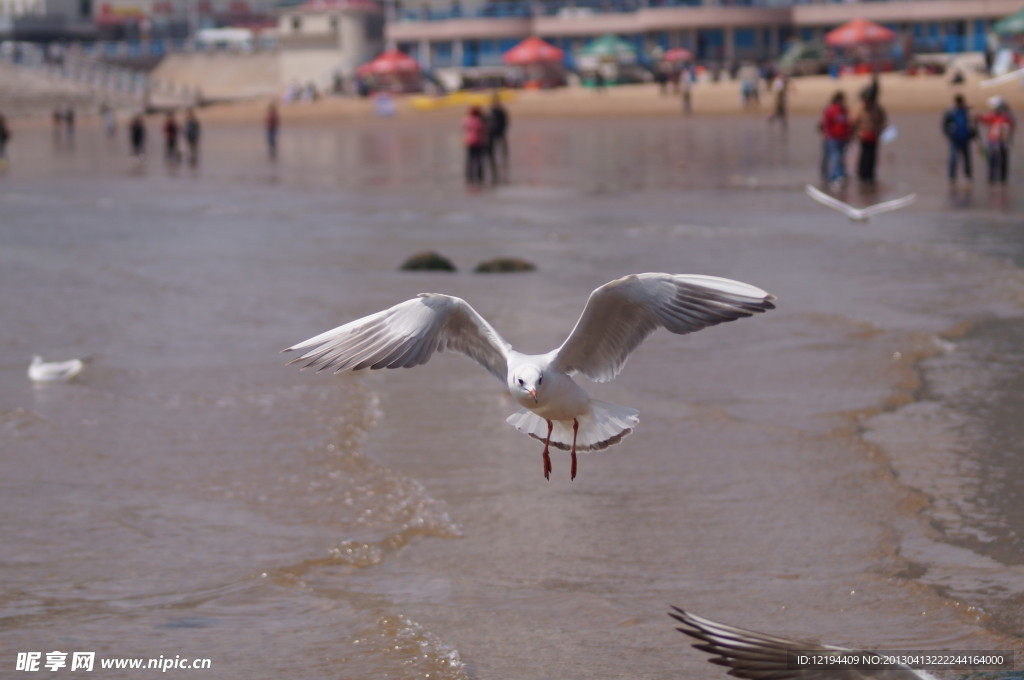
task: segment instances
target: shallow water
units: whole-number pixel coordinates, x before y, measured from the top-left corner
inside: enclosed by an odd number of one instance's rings
[[[167,169],[154,153],[142,165],[128,159],[124,143],[83,124],[73,149],[57,148],[46,130],[17,130],[9,169],[0,177],[0,282],[7,293],[0,323],[0,426],[4,450],[0,483],[0,676],[13,671],[15,651],[96,651],[98,656],[211,658],[208,678],[722,678],[672,627],[669,603],[738,625],[840,643],[904,649],[1017,649],[1024,637],[1024,505],[1019,486],[1024,283],[1020,185],[949,194],[932,117],[900,117],[901,139],[882,153],[880,198],[917,191],[917,204],[861,226],[807,200],[801,188],[816,175],[818,142],[810,119],[794,119],[786,136],[753,119],[514,120],[510,181],[475,193],[462,187],[457,121],[442,117],[284,127],[278,162],[266,160],[258,129],[208,125],[200,167]],[[540,446],[502,422],[515,407],[492,377],[462,357],[440,356],[421,369],[354,376],[312,375],[285,366],[278,349],[426,290],[463,296],[524,352],[549,350],[568,333],[590,290],[615,277],[641,270],[704,273],[746,280],[780,296],[775,312],[685,336],[653,335],[613,383],[591,386],[596,397],[640,409],[641,426],[617,447],[580,458],[580,476],[570,484],[566,455],[556,454],[552,481],[542,478]],[[91,357],[75,383],[32,386],[24,371],[34,352],[49,358]],[[396,271],[404,257],[427,248],[444,253],[460,267],[455,275]],[[469,273],[478,261],[514,255],[537,263],[534,273],[490,276]]]

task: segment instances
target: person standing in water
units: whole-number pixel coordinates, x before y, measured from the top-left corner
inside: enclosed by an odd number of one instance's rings
[[[186,113],[186,117],[184,129],[184,135],[188,149],[188,162],[190,166],[194,167],[198,164],[200,135],[201,130],[199,122],[193,109],[189,108]]]
[[[146,129],[143,114],[139,113],[133,117],[129,126],[129,137],[133,157],[141,158],[145,154],[146,136]]]
[[[0,166],[5,165],[7,160],[6,149],[8,143],[11,137],[11,133],[4,116],[0,113]]]
[[[165,142],[165,161],[170,164],[178,164],[180,161],[180,152],[178,146],[179,128],[173,112],[169,111],[166,115],[163,127]]]
[[[264,120],[268,153],[271,160],[276,159],[277,153],[277,140],[280,123],[280,119],[276,104],[272,101],[268,107]]]
[[[483,183],[484,177],[483,162],[487,144],[487,126],[479,107],[473,106],[468,111],[462,122],[463,137],[466,150],[465,175],[467,183],[471,185]]]
[[[827,169],[827,181],[832,184],[838,186],[844,185],[846,181],[845,152],[852,132],[852,128],[845,104],[845,94],[841,91],[837,91],[833,96],[828,107],[824,111],[820,126],[825,139],[825,162]]]
[[[872,185],[876,182],[877,149],[882,132],[888,123],[886,111],[878,103],[877,98],[865,92],[862,96],[862,107],[855,118],[853,125],[860,147],[857,172],[859,181],[868,185]]]
[[[962,158],[964,176],[968,185],[972,182],[971,142],[977,135],[977,128],[962,93],[954,96],[954,105],[944,113],[942,121],[942,132],[949,142],[948,178],[951,185],[955,185],[957,178],[959,162]]]
[[[509,155],[507,138],[508,120],[508,114],[501,102],[498,93],[494,93],[491,105],[487,118],[489,137],[489,157],[493,183],[497,183],[499,177],[498,168],[498,160],[499,150],[501,158],[500,163],[502,173],[507,172],[509,161]]]

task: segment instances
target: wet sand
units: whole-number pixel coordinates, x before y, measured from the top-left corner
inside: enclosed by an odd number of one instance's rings
[[[200,167],[167,169],[154,152],[141,166],[128,159],[124,142],[83,126],[73,150],[55,148],[46,129],[24,131],[0,180],[0,284],[10,292],[0,328],[0,426],[5,432],[0,579],[0,643],[10,651],[81,650],[111,656],[212,658],[208,678],[722,678],[672,627],[668,604],[757,630],[888,649],[1024,649],[1021,601],[1020,503],[1010,470],[990,484],[984,474],[1013,462],[1015,418],[986,410],[998,394],[1004,414],[1019,412],[1017,340],[1024,337],[1019,187],[948,192],[935,116],[902,114],[900,141],[883,151],[877,196],[846,195],[853,203],[918,191],[917,205],[866,224],[853,224],[802,196],[803,183],[815,180],[819,145],[810,116],[795,118],[788,137],[754,118],[514,119],[510,181],[478,192],[462,186],[459,133],[446,116],[284,128],[278,161],[269,163],[254,125],[209,122]],[[681,337],[658,333],[640,348],[616,382],[589,386],[598,398],[640,409],[640,427],[617,447],[581,457],[579,478],[569,482],[567,456],[555,455],[553,480],[543,481],[539,445],[502,422],[515,407],[491,376],[461,356],[438,356],[423,368],[341,377],[297,372],[278,349],[426,290],[463,296],[523,351],[542,351],[561,343],[594,286],[639,270],[702,273],[747,280],[780,296],[775,312]],[[31,386],[24,373],[32,354],[92,357],[76,384]],[[404,257],[427,248],[443,252],[460,267],[455,275],[397,272]],[[477,261],[515,255],[537,263],[536,273],[486,276],[469,273]]]

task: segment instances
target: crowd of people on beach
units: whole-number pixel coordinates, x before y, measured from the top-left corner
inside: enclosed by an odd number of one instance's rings
[[[879,147],[897,134],[881,102],[879,79],[876,75],[859,94],[859,106],[854,114],[847,108],[847,96],[841,89],[835,92],[821,114],[818,125],[822,138],[820,171],[822,183],[834,190],[842,189],[848,182],[846,154],[855,141],[858,153],[854,166],[856,178],[863,187],[870,188],[876,184]],[[940,129],[948,144],[948,180],[954,188],[961,174],[968,187],[973,180],[972,151],[976,144],[986,164],[988,184],[1005,185],[1008,179],[1010,155],[1016,127],[1016,120],[1006,101],[998,95],[988,99],[988,112],[976,114],[970,110],[963,95],[955,94],[952,107],[943,112]],[[496,92],[488,107],[471,106],[462,120],[461,129],[465,150],[465,182],[471,186],[498,183],[507,177],[509,162],[509,115]],[[188,108],[181,123],[174,111],[165,112],[161,128],[165,164],[175,166],[185,161],[191,167],[197,166],[200,158],[201,126],[194,109]],[[775,98],[769,124],[787,125],[787,102],[792,83],[786,75],[773,74],[768,88]],[[52,119],[55,141],[60,148],[71,148],[75,132],[75,109],[70,106],[54,108]],[[127,131],[132,156],[140,160],[146,155],[147,135],[145,115],[140,111],[129,119]],[[268,158],[276,160],[278,134],[281,119],[276,102],[271,102],[264,113],[263,122]],[[694,75],[692,69],[684,68],[679,71],[675,89],[681,93],[684,113],[690,114]],[[0,113],[0,162],[5,163],[12,132],[4,116]],[[99,111],[107,137],[115,136],[116,121],[113,109],[103,102]]]
[[[980,115],[972,115],[963,96],[959,94],[954,97],[953,106],[944,113],[942,121],[942,130],[949,143],[948,177],[952,186],[957,182],[958,168],[962,165],[964,178],[968,184],[973,181],[970,149],[972,141],[979,137],[979,128],[984,128],[984,138],[980,146],[987,162],[988,180],[989,184],[1003,184],[1007,182],[1010,150],[1016,127],[1015,117],[1004,99],[997,95],[988,100],[989,111]]]
[[[850,145],[855,139],[860,150],[856,164],[856,176],[862,186],[871,187],[876,183],[876,171],[879,145],[885,141],[888,134],[896,134],[880,101],[880,91],[877,76],[860,94],[860,108],[852,117],[847,107],[845,93],[837,90],[823,112],[819,124],[823,139],[821,181],[835,190],[844,187],[848,181],[845,155]],[[949,144],[948,176],[951,186],[956,187],[959,167],[963,169],[963,174],[968,186],[973,181],[971,155],[972,142],[984,131],[984,137],[979,146],[987,164],[989,185],[1004,185],[1008,179],[1009,156],[1016,125],[1015,118],[1005,100],[997,95],[988,100],[989,111],[977,116],[970,111],[962,94],[955,94],[952,108],[943,112],[941,130]]]
[[[186,109],[184,122],[180,125],[174,111],[167,111],[164,115],[164,120],[161,127],[164,143],[164,161],[169,166],[177,166],[185,159],[190,167],[197,167],[199,160],[199,148],[201,133],[201,126],[193,108]],[[147,131],[144,113],[139,112],[132,117],[127,128],[131,154],[134,158],[141,160],[145,157],[147,142]],[[187,154],[183,156],[179,141],[184,138]]]

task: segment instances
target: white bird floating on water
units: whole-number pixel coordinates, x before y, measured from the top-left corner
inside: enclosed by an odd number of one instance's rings
[[[518,352],[463,299],[428,292],[390,308],[330,330],[284,350],[312,349],[288,364],[306,361],[303,368],[334,369],[334,373],[351,370],[410,367],[426,363],[434,352],[450,350],[470,356],[500,380],[523,408],[506,419],[516,429],[544,442],[543,458],[545,479],[550,477],[549,445],[571,452],[571,479],[576,476],[576,451],[601,450],[619,442],[639,422],[637,410],[594,400],[570,376],[577,373],[600,383],[615,378],[632,352],[659,326],[679,335],[772,309],[775,296],[748,284],[713,276],[643,273],[614,280],[593,291],[573,331],[560,347],[546,354],[530,355]]]
[[[69,380],[80,374],[83,368],[83,362],[79,359],[55,362],[45,362],[40,356],[35,355],[27,371],[28,377],[35,382],[56,382]]]
[[[784,638],[721,624],[685,611],[676,607],[668,614],[682,624],[677,630],[697,640],[693,647],[712,655],[708,662],[730,669],[728,675],[749,680],[937,680],[934,675],[902,665],[860,665],[853,663],[876,653]],[[820,665],[796,664],[795,652],[823,657],[848,657],[849,663],[824,663]]]
[[[805,192],[813,199],[822,204],[845,214],[853,221],[861,222],[869,220],[872,216],[884,212],[896,210],[911,204],[916,200],[916,194],[910,194],[906,196],[865,207],[859,210],[810,185],[806,185]]]

